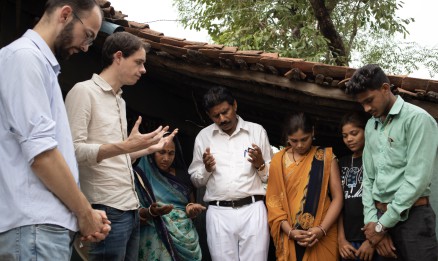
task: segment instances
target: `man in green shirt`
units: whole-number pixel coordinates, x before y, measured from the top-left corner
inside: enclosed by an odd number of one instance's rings
[[[358,102],[363,106],[364,110],[373,116],[368,122],[365,129],[365,146],[363,154],[363,199],[365,222],[364,232],[366,237],[382,256],[407,260],[438,261],[438,245],[435,230],[436,222],[434,212],[429,203],[430,186],[433,175],[438,175],[438,130],[437,123],[434,118],[421,108],[406,102],[400,97],[394,95],[391,91],[390,81],[381,68],[376,65],[367,65],[357,70],[347,85],[346,93],[353,95]]]

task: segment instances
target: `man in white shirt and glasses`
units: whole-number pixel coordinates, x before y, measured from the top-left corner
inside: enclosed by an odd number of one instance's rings
[[[244,121],[237,113],[237,102],[229,90],[223,87],[211,88],[204,96],[203,101],[204,108],[208,116],[214,123],[202,130],[198,135],[195,141],[193,159],[189,169],[192,181],[196,187],[206,186],[204,201],[209,204],[206,216],[207,241],[212,260],[240,260],[263,261],[267,260],[269,243],[269,234],[266,208],[263,200],[265,193],[262,183],[267,181],[272,153],[267,134],[263,127],[255,123]]]

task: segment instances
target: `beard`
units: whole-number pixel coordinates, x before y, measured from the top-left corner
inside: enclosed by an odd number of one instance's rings
[[[70,49],[73,41],[73,31],[74,23],[70,21],[64,28],[55,40],[54,48],[55,52],[55,57],[59,60],[67,60],[71,55],[69,52],[69,47]]]

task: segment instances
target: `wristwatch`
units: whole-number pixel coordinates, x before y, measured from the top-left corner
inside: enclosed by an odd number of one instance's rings
[[[378,221],[376,224],[375,228],[375,232],[378,233],[386,232],[385,231],[385,229],[383,225]]]

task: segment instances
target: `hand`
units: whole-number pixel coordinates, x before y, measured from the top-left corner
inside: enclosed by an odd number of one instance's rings
[[[345,259],[352,259],[354,260],[357,255],[357,250],[344,238],[345,239],[338,240],[339,248],[339,252],[342,258]]]
[[[89,211],[88,214],[82,215],[77,216],[79,229],[82,235],[81,240],[84,241],[98,242],[105,239],[109,233],[111,229],[110,222],[107,217],[105,211],[92,209],[90,213]]]
[[[125,141],[126,149],[127,153],[135,152],[140,150],[145,149],[153,145],[158,143],[162,138],[164,134],[168,130],[168,126],[163,128],[162,126],[158,127],[155,131],[149,133],[143,134],[139,132],[139,127],[142,119],[140,115],[134,126],[129,136]]]
[[[257,169],[263,164],[265,163],[263,157],[260,147],[259,148],[256,144],[252,144],[252,146],[253,148],[248,151],[248,156],[251,157],[247,160],[252,163],[253,166]]]
[[[383,238],[385,234],[384,232],[378,233],[375,230],[376,222],[369,222],[369,223],[365,225],[362,229],[362,232],[363,230],[366,237],[366,238],[371,244],[372,246],[376,246]]]
[[[186,208],[186,212],[188,217],[190,218],[194,218],[200,214],[203,210],[207,210],[205,209],[207,208],[202,205],[197,203],[192,203],[194,204],[187,205]]]
[[[173,140],[174,136],[178,133],[178,129],[175,129],[172,133],[165,137],[160,136],[162,137],[161,138],[158,143],[155,144],[148,147],[147,152],[147,154],[151,154],[158,151],[162,150],[167,143]],[[163,130],[169,128],[167,125]],[[164,131],[163,134],[164,136]],[[161,132],[160,133],[161,135]]]
[[[158,203],[155,202],[150,205],[149,210],[152,214],[152,215],[156,216],[160,216],[165,215],[169,213],[173,210],[173,206],[172,204],[159,206]]]
[[[149,218],[148,217],[148,209],[143,207],[139,209],[139,214],[140,224],[143,225],[147,225],[147,222]]]
[[[376,247],[377,252],[380,256],[390,258],[397,258],[396,252],[396,249],[389,234],[386,234]]]
[[[368,240],[365,240],[356,252],[356,256],[361,260],[367,261],[371,261],[372,260],[375,249],[374,248]]]
[[[205,166],[205,168],[208,172],[212,172],[215,168],[215,164],[216,164],[215,160],[213,156],[210,152],[210,148],[206,148],[206,150],[203,154],[203,162]]]
[[[292,239],[294,240],[300,245],[304,247],[307,247],[309,244],[309,239],[311,238],[312,234],[311,232],[303,230],[295,229],[294,228],[290,234],[290,238],[288,239]]]

